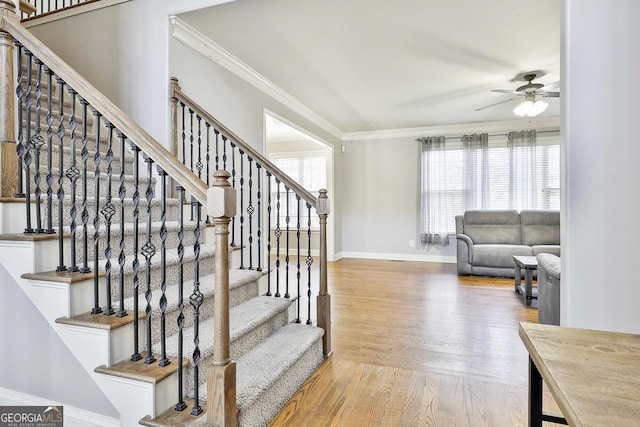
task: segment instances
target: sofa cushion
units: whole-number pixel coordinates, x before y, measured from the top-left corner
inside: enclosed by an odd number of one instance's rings
[[[561,254],[559,245],[536,245],[532,247],[534,257],[536,255],[545,253],[560,256]]]
[[[533,246],[536,245],[560,245],[560,215],[558,211],[545,211],[523,210],[520,214],[522,229],[522,244]]]
[[[533,256],[531,246],[517,245],[491,244],[473,245],[473,266],[500,267],[513,268],[515,265],[512,256],[515,255],[522,255]]]
[[[507,211],[466,211],[464,214],[464,234],[468,235],[475,244],[510,244],[521,245],[520,214],[514,210]]]

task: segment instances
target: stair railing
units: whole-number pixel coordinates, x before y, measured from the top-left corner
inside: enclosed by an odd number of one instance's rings
[[[97,2],[101,0],[20,0],[20,4],[21,20],[28,20],[65,10],[77,7],[85,4]]]
[[[232,185],[238,192],[238,211],[231,221],[231,245],[240,251],[240,268],[263,270],[263,257],[266,257],[267,283],[267,296],[289,298],[297,292],[297,322],[301,323],[303,311],[307,324],[311,324],[312,268],[313,258],[311,253],[312,225],[319,230],[319,292],[317,296],[317,326],[324,329],[323,348],[325,356],[331,354],[330,315],[330,297],[327,284],[327,241],[326,228],[329,205],[326,189],[321,189],[317,198],[286,174],[249,144],[215,118],[182,91],[176,78],[171,78],[171,92],[173,131],[173,155],[208,184],[210,170],[231,170]],[[306,294],[306,311],[300,305],[304,294]],[[311,208],[316,210],[317,218],[312,217]],[[306,272],[301,268],[301,259],[306,265]],[[265,214],[267,226],[262,225]],[[263,183],[266,176],[266,189]]]
[[[235,207],[233,190],[228,183],[229,172],[217,171],[212,189],[207,185],[110,101],[43,44],[19,22],[13,1],[0,0],[0,192],[2,197],[23,200],[26,214],[26,235],[57,235],[59,246],[59,273],[93,278],[94,294],[92,315],[125,317],[132,315],[134,326],[131,361],[149,364],[157,362],[151,344],[152,318],[161,318],[161,345],[159,367],[183,366],[184,355],[182,333],[185,322],[184,300],[193,306],[194,340],[190,363],[193,368],[195,389],[191,415],[203,413],[199,400],[198,369],[200,358],[198,329],[199,311],[203,296],[199,288],[201,208],[204,204],[215,225],[216,254],[213,267],[217,279],[214,322],[221,331],[215,336],[216,360],[209,372],[224,387],[209,394],[207,403],[209,420],[220,425],[235,425],[235,365],[229,360],[228,319],[229,280],[228,275],[228,223]],[[176,322],[180,332],[178,359],[172,362],[165,355],[166,264],[167,206],[166,186],[168,178],[174,182],[181,200],[188,193],[196,216],[193,223],[193,291],[184,299],[183,257],[185,253],[185,227],[181,202],[176,214],[179,218],[178,272],[180,313]],[[138,298],[140,277],[144,277],[145,290],[146,354],[138,347]],[[160,265],[161,292],[159,307],[151,307],[151,261]],[[153,182],[160,179],[160,232],[153,233],[151,203],[156,200]],[[181,411],[187,408],[183,394],[183,368],[178,368],[178,401],[174,409]],[[124,227],[125,205],[133,205],[133,237],[126,236]],[[125,262],[132,259],[124,254],[133,244],[133,289],[125,279]],[[120,220],[118,266],[113,269],[112,260],[115,245],[111,235]],[[138,230],[142,207],[140,190],[146,199],[146,230]],[[133,315],[124,308],[125,288],[133,293]],[[125,168],[133,169],[133,183],[125,184]],[[112,294],[121,302],[118,308],[111,307]],[[94,179],[94,193],[89,195],[89,177]],[[102,282],[106,289],[103,301],[99,293]],[[14,55],[17,63],[18,76],[14,79]],[[89,120],[93,118],[93,136],[89,132]],[[118,276],[118,290],[110,282]],[[65,254],[65,241],[71,245],[71,250]],[[104,155],[99,144],[107,144]],[[145,265],[141,265],[139,254],[144,257]],[[89,234],[93,225],[93,243]],[[71,205],[69,213],[62,207]]]

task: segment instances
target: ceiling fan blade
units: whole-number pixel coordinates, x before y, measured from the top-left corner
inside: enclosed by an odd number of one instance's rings
[[[492,90],[491,91],[491,92],[504,93],[519,95],[523,95],[523,92],[516,91],[512,90],[496,89]]]
[[[475,111],[480,111],[489,108],[505,103],[509,102],[514,100],[516,98],[512,98],[505,100],[495,103],[488,105],[475,109]]]
[[[557,98],[560,96],[560,92],[542,92],[539,94],[543,97],[553,97]]]
[[[550,90],[558,88],[560,85],[560,81],[556,81],[556,82],[546,85],[539,89],[541,91],[550,91]]]

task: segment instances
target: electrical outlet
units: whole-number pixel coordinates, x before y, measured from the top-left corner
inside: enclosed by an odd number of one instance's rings
[[[409,240],[409,247],[415,247],[415,241],[413,240]]]

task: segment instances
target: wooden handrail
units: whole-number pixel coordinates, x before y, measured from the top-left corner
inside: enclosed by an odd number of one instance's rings
[[[18,21],[17,15],[2,15],[1,28],[9,33],[48,67],[100,113],[107,120],[122,132],[171,177],[177,182],[200,203],[206,205],[207,191],[206,184],[185,166],[176,160],[170,152],[130,118],[112,102],[39,40]]]
[[[228,138],[243,151],[260,164],[260,165],[297,194],[315,209],[317,209],[317,199],[307,190],[295,181],[236,134],[207,112],[178,88],[173,88],[173,95],[174,97],[188,105],[194,112],[212,125]]]
[[[21,11],[28,15],[30,15],[35,12],[37,11],[36,7],[25,0],[20,0],[19,6]]]

